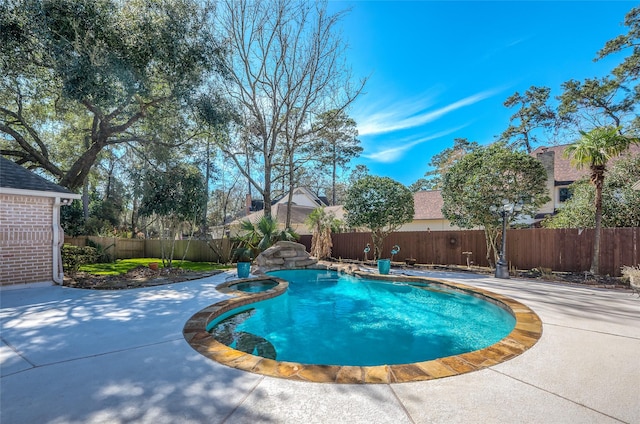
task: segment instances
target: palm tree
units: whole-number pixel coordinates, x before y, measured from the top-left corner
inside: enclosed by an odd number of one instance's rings
[[[595,128],[589,132],[579,131],[582,137],[565,149],[565,156],[571,158],[572,165],[579,169],[589,166],[591,183],[595,186],[595,217],[594,248],[590,271],[593,274],[599,274],[600,239],[602,216],[602,191],[605,175],[607,162],[612,158],[618,156],[629,149],[630,145],[640,143],[639,139],[621,135],[619,127],[608,126]]]
[[[300,237],[290,228],[279,230],[277,221],[270,217],[264,216],[255,224],[247,220],[241,221],[240,226],[241,234],[235,239],[239,245],[235,252],[236,257],[243,257],[243,261],[255,258],[258,254],[270,247],[278,241],[284,240],[293,241]]]
[[[310,256],[314,256],[320,259],[328,259],[331,257],[332,243],[331,233],[335,220],[335,216],[331,213],[327,213],[323,206],[315,209],[308,217],[305,222],[313,230]]]

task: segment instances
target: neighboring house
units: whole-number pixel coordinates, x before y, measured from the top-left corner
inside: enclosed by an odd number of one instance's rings
[[[326,197],[320,197],[316,195],[308,189],[304,187],[298,187],[293,190],[292,205],[305,206],[316,208],[322,206],[328,206],[328,201]],[[273,204],[288,204],[288,193],[282,197]]]
[[[570,160],[563,155],[568,145],[547,147],[539,147],[530,154],[539,159],[547,172],[547,186],[551,200],[539,209],[535,218],[525,222],[534,224],[547,215],[554,214],[570,196],[569,186],[574,182],[590,173],[588,167],[578,170],[572,165]],[[443,201],[440,189],[431,191],[420,191],[414,194],[415,217],[413,221],[403,226],[399,231],[422,231],[429,230],[436,231],[461,229],[451,225],[449,221],[445,219],[441,211]],[[614,158],[609,163],[609,167],[621,158],[628,154],[634,156],[640,154],[640,146],[632,145],[627,154]],[[640,181],[633,186],[640,191]]]
[[[312,234],[305,222],[308,216],[318,207],[325,207],[329,210],[338,209],[342,207],[328,207],[327,199],[319,197],[305,187],[298,187],[293,190],[293,194],[291,208],[291,228],[299,234],[302,235]],[[278,223],[280,229],[284,229],[288,210],[288,194],[276,201],[271,207],[271,215]],[[235,220],[229,224],[230,235],[235,236],[238,234],[241,221],[247,221],[257,224],[264,215],[264,210],[258,210]],[[212,229],[212,234],[213,238],[221,238],[224,230],[221,226]],[[345,215],[340,212],[336,212],[337,217]]]
[[[64,235],[60,223],[60,206],[69,204],[80,196],[39,176],[7,159],[0,157],[0,288],[4,289],[16,285],[30,283],[53,283],[61,284],[63,280],[63,272],[61,256],[61,247],[64,241]]]
[[[419,191],[414,194],[414,217],[413,221],[402,226],[398,231],[435,231],[460,230],[461,228],[451,224],[444,216],[442,212],[443,202],[442,194],[440,190],[432,190],[428,191]]]
[[[590,171],[588,167],[577,169],[571,164],[571,160],[565,156],[565,151],[568,145],[558,145],[560,146],[540,147],[534,150],[531,155],[539,159],[545,168],[548,176],[547,185],[551,201],[541,207],[535,218],[540,218],[550,214],[554,214],[571,195],[569,187],[571,184],[581,178],[589,175]],[[615,162],[628,155],[635,156],[640,154],[640,146],[636,145],[632,145],[627,153],[621,156],[615,157],[609,161],[608,168],[610,168]]]

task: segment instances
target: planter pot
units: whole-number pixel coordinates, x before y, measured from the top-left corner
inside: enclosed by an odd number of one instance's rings
[[[391,263],[390,259],[379,259],[377,263],[378,265],[378,270],[379,274],[389,274],[390,270],[390,263]]]
[[[238,262],[237,265],[237,272],[238,278],[246,278],[249,276],[251,269],[251,262]]]
[[[152,262],[148,264],[148,266],[151,270],[156,271],[159,269],[159,264],[156,262]]]

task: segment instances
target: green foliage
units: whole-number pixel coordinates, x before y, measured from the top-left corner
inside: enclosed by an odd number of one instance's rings
[[[314,159],[323,167],[330,167],[332,176],[331,205],[335,205],[336,201],[337,167],[345,168],[351,159],[358,156],[364,150],[360,145],[360,140],[357,138],[358,134],[356,122],[343,111],[337,110],[330,110],[319,115],[316,122],[314,123],[312,131],[315,131],[317,138],[316,142],[310,145],[311,153]]]
[[[86,244],[90,247],[94,248],[96,251],[96,258],[94,262],[101,263],[105,263],[112,262],[112,258],[107,251],[111,248],[115,247],[115,242],[104,248],[101,244],[95,242],[88,238],[86,240]]]
[[[538,142],[536,134],[536,130],[547,130],[551,129],[555,126],[556,118],[556,114],[547,103],[550,93],[550,89],[546,87],[538,87],[532,86],[522,94],[516,92],[503,103],[508,108],[518,107],[517,111],[510,117],[510,125],[501,135],[500,140],[510,144],[515,148],[522,148],[529,153],[532,151],[532,146]]]
[[[237,246],[234,250],[234,256],[237,261],[248,262],[252,260],[260,253],[270,247],[278,241],[284,240],[291,241],[297,240],[300,237],[291,229],[280,230],[278,226],[278,222],[270,217],[263,216],[257,224],[255,224],[247,220],[240,222],[240,232],[234,241]]]
[[[71,275],[74,275],[79,269],[83,265],[94,263],[98,257],[98,251],[93,247],[87,246],[81,247],[65,244],[62,248],[62,255],[63,269]]]
[[[84,235],[85,233],[83,212],[81,202],[75,201],[69,205],[60,207],[60,222],[66,236],[72,237],[76,237],[80,235]]]
[[[609,126],[607,127],[597,127],[588,132],[580,131],[582,137],[576,142],[568,146],[565,151],[565,155],[571,158],[572,165],[579,169],[587,167],[591,169],[592,173],[592,181],[595,182],[596,174],[600,172],[610,159],[619,155],[628,150],[631,144],[638,144],[640,139],[628,137],[620,134],[620,128]]]
[[[635,90],[624,85],[622,81],[608,77],[587,79],[582,82],[574,80],[570,80],[562,84],[563,93],[558,97],[560,104],[558,108],[558,114],[563,123],[572,128],[580,128],[585,125],[591,127],[594,123],[602,123],[600,127],[607,127],[634,128],[634,120],[636,127],[633,132],[637,132],[637,116],[638,94]]]
[[[618,36],[611,40],[607,41],[603,49],[598,52],[597,59],[601,59],[609,55],[625,51],[627,49],[631,50],[631,54],[623,60],[624,61],[613,70],[613,74],[619,79],[623,80],[627,79],[632,80],[637,79],[640,75],[640,7],[635,7],[626,14],[624,21],[624,25],[630,28],[627,34]]]
[[[95,235],[106,236],[113,235],[114,229],[120,225],[120,215],[123,209],[122,205],[117,202],[110,199],[98,199],[91,199],[89,210],[90,216],[85,222],[84,235]]]
[[[595,187],[594,201],[595,223],[593,256],[591,263],[590,272],[597,275],[599,270],[600,237],[602,222],[602,194],[607,162],[613,157],[618,156],[629,148],[632,143],[638,144],[640,139],[635,139],[622,135],[619,127],[608,126],[595,128],[588,132],[581,131],[582,138],[566,148],[565,155],[571,158],[573,166],[579,168],[589,167],[591,173],[590,179]]]
[[[618,160],[606,175],[602,192],[602,227],[640,227],[640,191],[631,188],[634,183],[640,180],[640,157],[629,157]],[[547,228],[593,228],[595,224],[595,211],[594,207],[595,193],[595,187],[585,178],[573,183],[570,187],[572,195],[562,206],[557,214],[544,220],[542,225]]]
[[[369,170],[367,166],[362,164],[357,164],[351,172],[349,176],[348,181],[350,186],[354,184],[359,180],[369,175]]]
[[[206,187],[203,176],[198,167],[180,164],[171,168],[165,172],[157,170],[148,170],[144,176],[144,191],[139,212],[140,216],[149,216],[153,214],[168,218],[175,223],[200,217],[205,206],[204,201],[206,194]]]
[[[144,175],[143,196],[139,210],[139,215],[145,217],[154,215],[160,218],[162,232],[160,237],[161,241],[163,264],[166,259],[170,268],[172,264],[176,237],[181,224],[189,221],[193,229],[206,208],[206,194],[207,186],[203,175],[197,167],[190,165],[180,164],[164,172],[149,169]],[[164,240],[168,238],[172,239],[170,252],[166,252]]]
[[[464,138],[455,138],[453,147],[447,148],[433,156],[428,165],[434,169],[425,173],[425,178],[416,181],[410,188],[413,192],[423,190],[432,190],[441,189],[444,176],[454,164],[467,154],[474,151],[481,146],[476,142],[471,142]]]
[[[510,150],[502,143],[495,143],[489,146],[480,148],[466,155],[451,167],[445,176],[442,192],[444,202],[443,215],[454,224],[463,228],[486,227],[496,227],[501,225],[501,218],[490,212],[489,207],[493,205],[500,206],[504,198],[513,203],[523,202],[523,215],[533,215],[539,207],[545,204],[549,199],[545,185],[547,176],[545,169],[539,161],[523,152]]]
[[[501,225],[501,217],[490,211],[490,206],[501,206],[504,199],[513,204],[523,202],[522,215],[534,215],[537,209],[549,200],[546,185],[547,174],[540,161],[521,151],[512,151],[502,143],[495,143],[486,147],[481,147],[464,156],[451,167],[444,178],[442,193],[444,204],[442,210],[443,214],[453,224],[463,228],[484,227],[487,241],[487,258],[491,263],[491,252],[496,258],[497,254],[496,246],[498,229]]]
[[[414,206],[413,193],[405,186],[387,177],[367,176],[355,182],[349,190],[344,207],[347,212],[347,224],[351,227],[366,227],[372,232],[372,237],[375,250],[375,257],[380,259],[382,252],[382,247],[384,240],[388,234],[398,229],[404,224],[411,221],[414,216]]]
[[[157,134],[157,130],[147,125],[180,116],[187,100],[216,69],[221,52],[213,39],[210,23],[210,11],[204,3],[193,0],[170,0],[161,2],[100,0],[17,0],[4,3],[0,8],[0,93],[0,123],[5,139],[1,150],[16,160],[45,170],[58,179],[61,185],[75,190],[82,185],[101,152],[108,146],[134,142],[150,142]],[[165,109],[170,110],[171,114],[163,114]]]

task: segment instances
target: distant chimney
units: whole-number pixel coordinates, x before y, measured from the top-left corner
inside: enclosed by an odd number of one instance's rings
[[[252,202],[251,195],[249,194],[246,195],[246,200],[245,209],[246,215],[249,215],[251,211]]]

